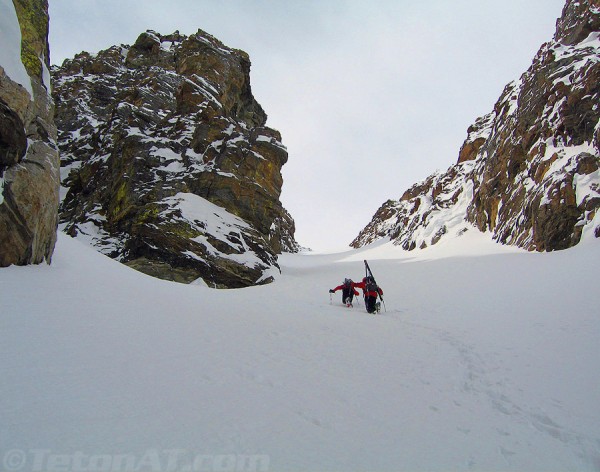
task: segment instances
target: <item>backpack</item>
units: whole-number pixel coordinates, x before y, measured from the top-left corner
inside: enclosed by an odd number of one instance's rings
[[[366,279],[365,284],[365,291],[368,292],[378,292],[378,287],[373,277],[369,275]]]

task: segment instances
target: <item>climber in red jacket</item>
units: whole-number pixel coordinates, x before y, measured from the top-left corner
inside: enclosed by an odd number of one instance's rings
[[[346,304],[346,306],[351,307],[354,295],[359,296],[359,292],[354,289],[356,285],[350,278],[346,278],[342,284],[334,288],[329,290],[330,293],[334,293],[339,290],[342,290],[342,303]]]
[[[368,276],[363,278],[362,282],[354,284],[354,287],[363,289],[363,296],[365,300],[365,306],[368,313],[372,313],[379,312],[380,306],[380,302],[377,302],[377,297],[383,295],[383,291],[375,282],[374,278],[372,276]]]

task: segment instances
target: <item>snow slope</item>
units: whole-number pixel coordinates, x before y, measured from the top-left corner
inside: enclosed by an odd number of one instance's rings
[[[51,266],[11,267],[0,271],[0,465],[0,470],[267,470],[279,471],[440,470],[600,470],[600,377],[598,370],[600,324],[597,273],[600,245],[591,239],[566,252],[527,253],[498,246],[473,231],[454,241],[447,240],[429,249],[407,253],[388,243],[339,254],[281,256],[282,276],[268,286],[226,291],[162,281],[140,274],[61,234]],[[364,307],[342,308],[337,292],[331,303],[327,290],[348,276],[360,279],[366,257],[385,293],[386,312],[376,316],[366,314]]]

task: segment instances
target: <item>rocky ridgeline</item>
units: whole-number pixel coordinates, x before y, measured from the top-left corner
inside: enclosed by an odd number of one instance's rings
[[[63,196],[60,211],[60,228],[70,235],[87,241],[101,252],[145,273],[165,279],[188,282],[201,278],[211,287],[240,287],[270,282],[272,270],[278,270],[277,254],[283,251],[295,251],[298,247],[294,239],[294,222],[279,201],[283,181],[280,170],[289,157],[278,132],[265,126],[267,116],[252,95],[249,76],[250,60],[245,52],[229,48],[210,35],[200,30],[188,37],[176,33],[164,36],[150,30],[140,35],[133,46],[113,47],[94,55],[83,52],[52,70],[59,147],[61,152]]]
[[[458,235],[475,227],[481,231],[490,231],[498,242],[517,246],[528,250],[549,251],[568,248],[578,243],[584,231],[590,231],[600,238],[600,124],[600,2],[596,0],[568,0],[552,41],[543,45],[528,70],[517,80],[507,85],[491,113],[479,119],[469,128],[467,138],[460,151],[457,163],[444,172],[436,173],[406,191],[398,201],[390,200],[382,205],[371,221],[350,245],[359,247],[386,236],[405,249],[423,248],[435,244],[447,235]]]
[[[51,260],[56,240],[59,176],[59,160],[56,145],[56,130],[53,118],[54,111],[50,93],[48,38],[48,2],[41,0],[23,0],[16,2],[6,2],[2,7],[2,16],[0,20],[1,52],[0,73],[0,266],[35,264]]]

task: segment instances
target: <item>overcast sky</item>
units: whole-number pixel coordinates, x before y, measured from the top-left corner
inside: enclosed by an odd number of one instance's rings
[[[251,84],[254,95],[269,116],[267,125],[280,131],[290,159],[284,167],[283,203],[297,223],[296,240],[315,250],[344,250],[386,199],[398,199],[407,188],[439,169],[444,170],[455,162],[469,125],[478,117],[491,111],[506,84],[527,70],[542,43],[551,39],[565,0],[191,0],[50,0],[51,34],[51,62],[57,64],[81,51],[96,52],[116,44],[132,44],[140,33],[150,28],[164,35],[178,30],[187,36],[202,28],[229,46],[248,52],[252,63]]]

